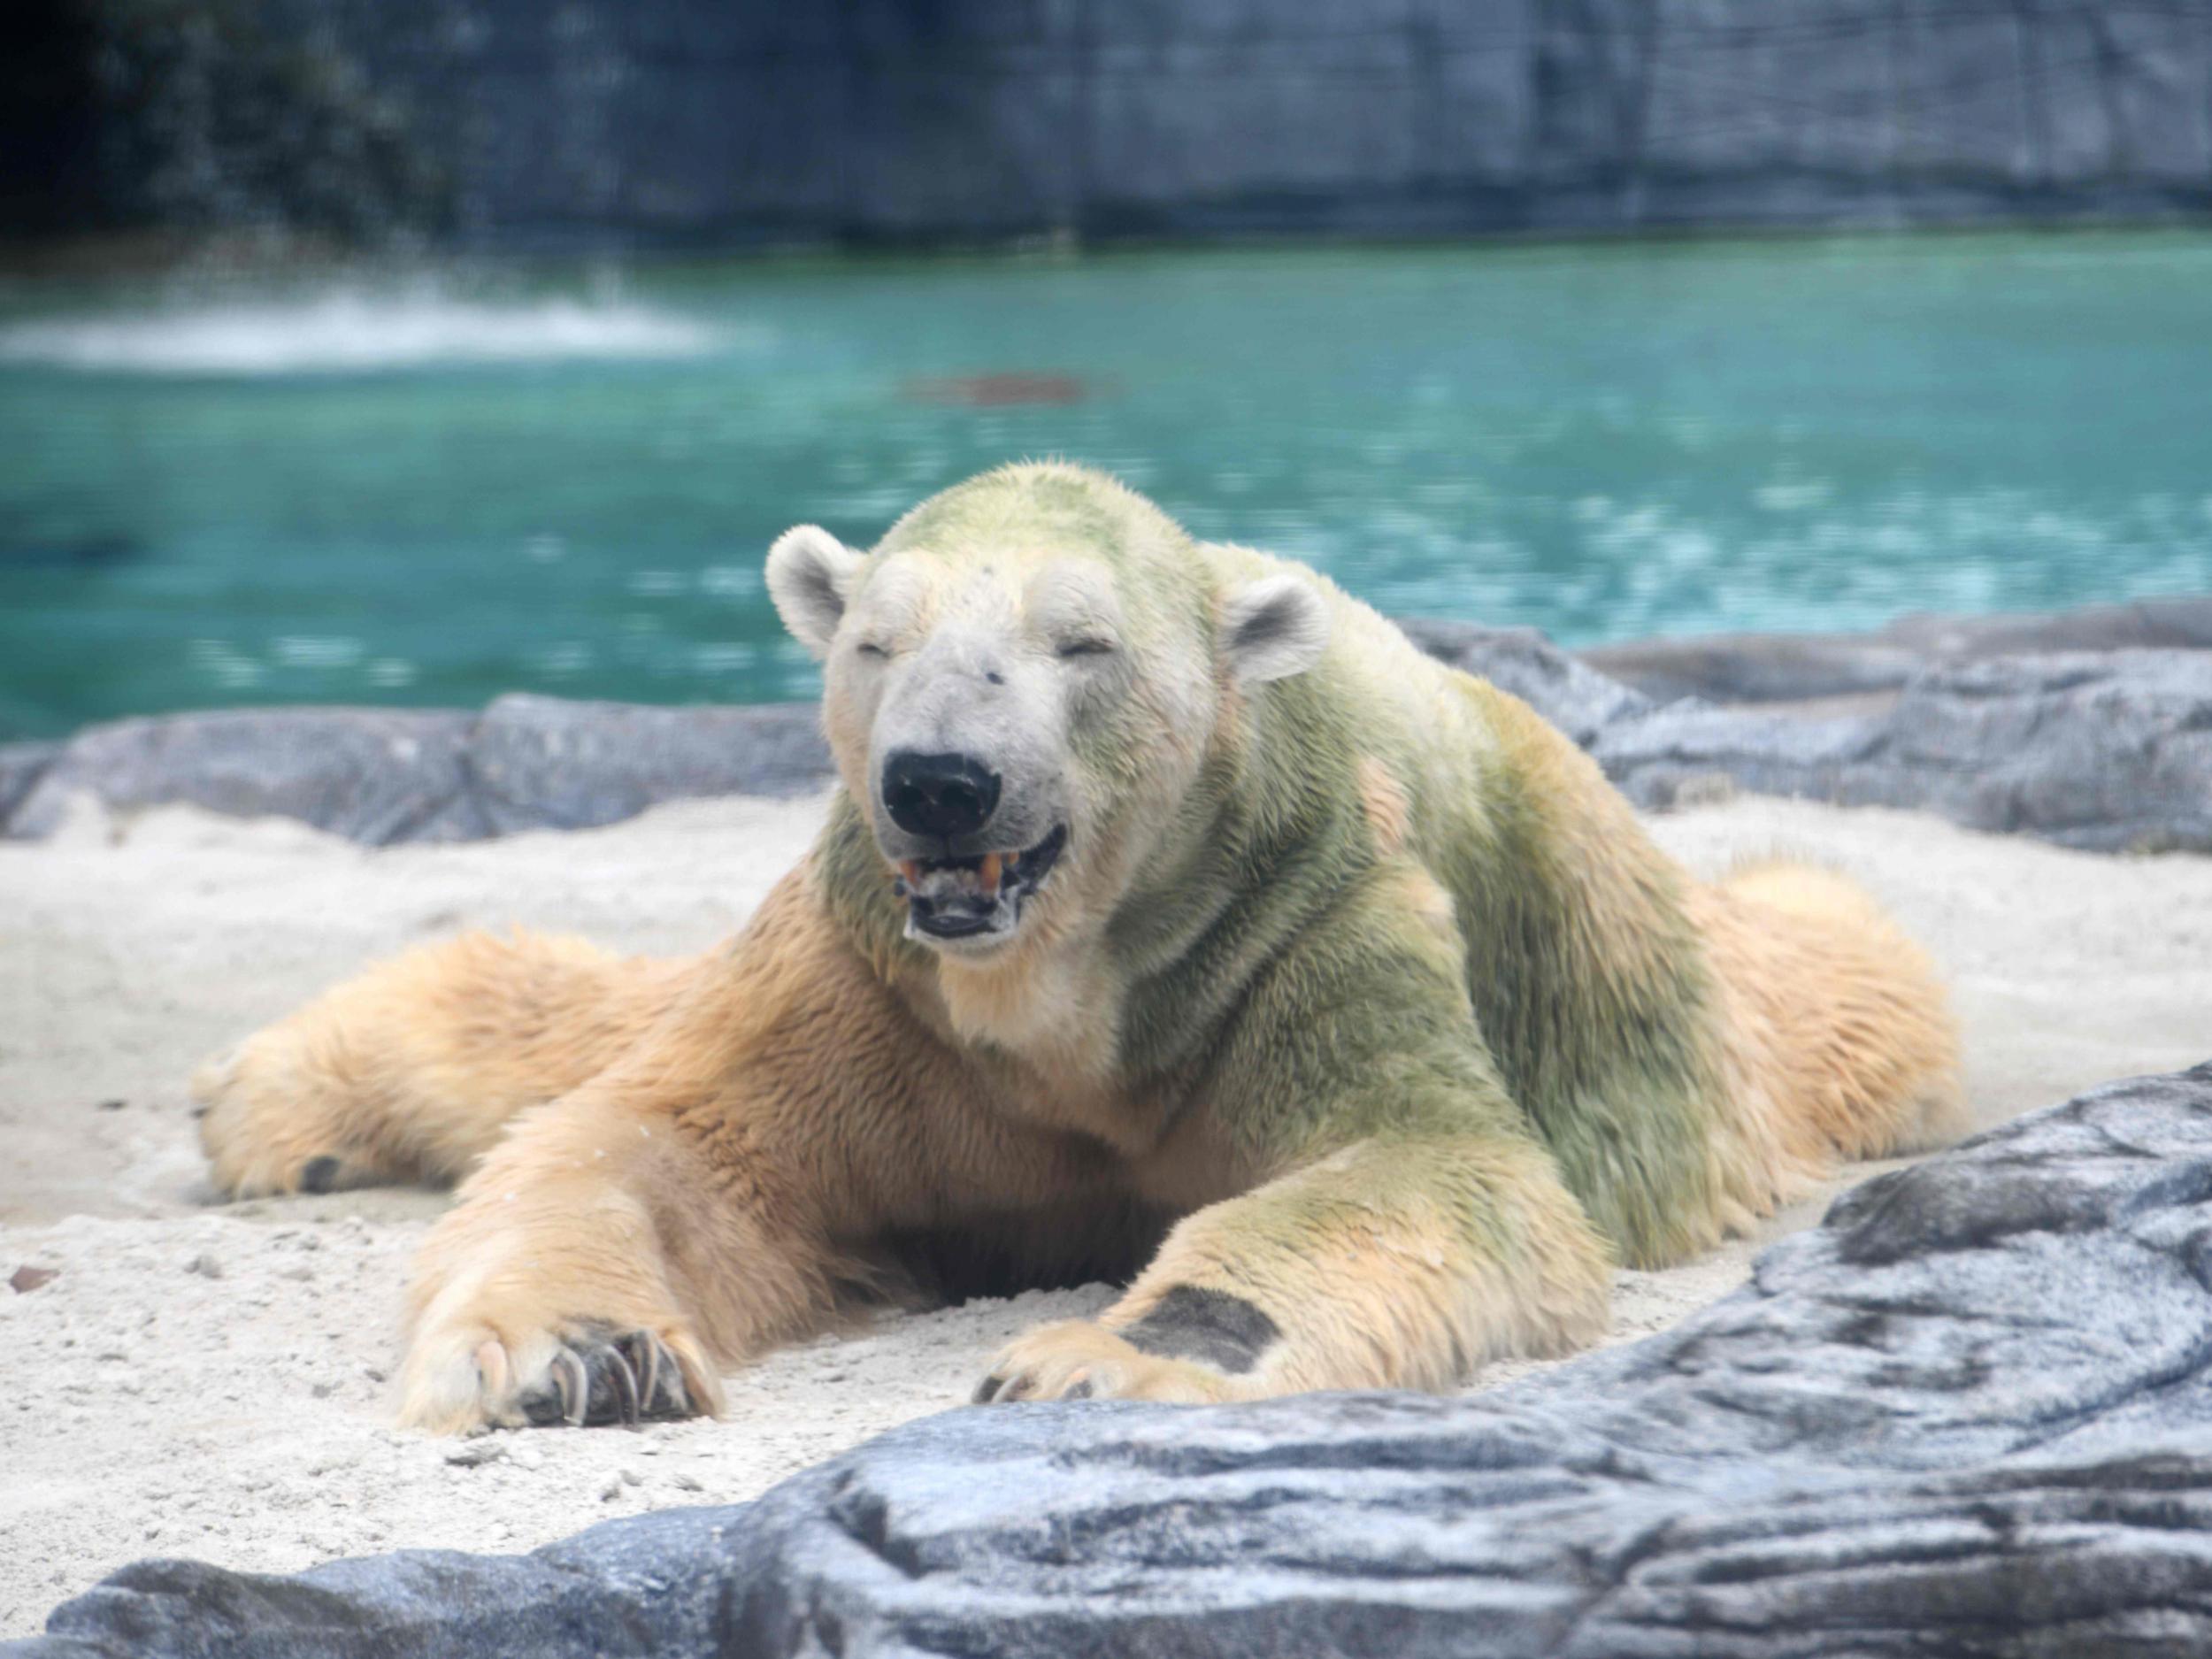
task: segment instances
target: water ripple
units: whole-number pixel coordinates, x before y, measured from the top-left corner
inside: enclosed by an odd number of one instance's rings
[[[433,296],[392,297],[340,293],[308,300],[222,306],[105,318],[24,322],[0,328],[0,363],[137,374],[270,376],[388,371],[434,365],[590,360],[657,360],[702,356],[741,342],[696,319],[625,303],[587,303],[564,297],[499,304]]]

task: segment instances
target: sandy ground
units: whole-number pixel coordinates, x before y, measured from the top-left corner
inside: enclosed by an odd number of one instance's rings
[[[630,950],[687,951],[730,932],[806,843],[820,804],[727,801],[677,805],[603,832],[372,854],[287,823],[242,824],[170,810],[118,825],[89,813],[50,844],[0,846],[0,1278],[26,1264],[57,1271],[39,1289],[0,1293],[0,1639],[36,1630],[49,1607],[131,1558],[180,1554],[269,1571],[403,1545],[518,1551],[617,1514],[751,1496],[783,1476],[901,1421],[960,1403],[987,1354],[1028,1323],[1100,1308],[1102,1287],[895,1318],[785,1353],[732,1379],[726,1421],[435,1442],[386,1425],[397,1292],[409,1251],[442,1201],[434,1194],[375,1192],[209,1208],[182,1084],[192,1062],[379,954],[468,925],[521,924],[581,932]],[[1746,800],[1659,821],[1660,839],[1700,870],[1777,849],[1816,856],[1865,879],[1951,968],[1967,1027],[1970,1091],[1978,1120],[1989,1124],[2115,1076],[2172,1069],[2212,1056],[2212,858],[2103,859],[1963,833],[1929,818]],[[1617,1340],[1655,1330],[1739,1284],[1755,1240],[1672,1272],[1620,1276]],[[1814,1202],[1777,1219],[1766,1237],[1817,1215]]]

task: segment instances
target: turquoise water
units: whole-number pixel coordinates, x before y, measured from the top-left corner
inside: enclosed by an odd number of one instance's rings
[[[723,264],[287,288],[15,286],[0,294],[0,737],[57,733],[92,718],[192,706],[293,700],[467,705],[509,688],[666,702],[806,696],[813,673],[778,630],[757,576],[768,541],[800,519],[865,544],[913,500],[1002,459],[1054,452],[1113,467],[1202,532],[1304,557],[1386,611],[1539,626],[1569,643],[1727,629],[1837,630],[1877,625],[1904,610],[2030,609],[2212,587],[2212,235],[2104,234],[1447,249],[1206,251],[1056,258]]]

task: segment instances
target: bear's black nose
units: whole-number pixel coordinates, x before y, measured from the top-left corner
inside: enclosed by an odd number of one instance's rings
[[[999,800],[1001,777],[971,757],[952,753],[923,753],[899,749],[886,758],[882,785],[884,803],[895,825],[912,834],[947,841],[976,833],[988,822]]]

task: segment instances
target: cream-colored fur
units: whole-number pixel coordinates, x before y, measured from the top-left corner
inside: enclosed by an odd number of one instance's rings
[[[666,1010],[690,969],[687,964],[616,956],[578,940],[516,932],[504,936],[477,933],[415,949],[373,969],[199,1069],[191,1080],[215,1184],[238,1197],[297,1189],[318,1160],[332,1160],[311,1182],[327,1188],[402,1180],[454,1181],[484,1156],[516,1112],[565,1095],[636,1044]]]
[[[920,508],[865,557],[809,530],[779,542],[770,581],[794,633],[828,661],[825,721],[844,782],[821,840],[734,942],[687,963],[617,959],[569,940],[472,936],[378,967],[259,1034],[195,1079],[215,1180],[238,1194],[405,1179],[463,1179],[413,1272],[400,1415],[434,1431],[715,1409],[722,1371],[868,1302],[1112,1278],[1129,1288],[1099,1320],[1032,1333],[993,1363],[986,1394],[1221,1400],[1319,1387],[1447,1385],[1488,1356],[1568,1349],[1602,1328],[1611,1266],[1677,1261],[1772,1210],[1838,1161],[1932,1145],[1960,1126],[1955,1026],[1929,960],[1847,880],[1801,864],[1762,864],[1701,886],[1661,856],[1590,760],[1517,700],[1422,657],[1387,624],[1309,574],[1245,549],[1192,543],[1146,503],[1092,473],[1048,465],[995,473]],[[989,748],[1025,849],[1057,819],[1068,849],[999,943],[918,939],[893,879],[915,852],[876,793],[887,752],[930,744]]]

